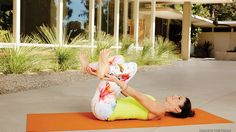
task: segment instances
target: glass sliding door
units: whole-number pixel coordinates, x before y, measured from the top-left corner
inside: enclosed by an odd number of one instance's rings
[[[0,0],[0,31],[3,30],[8,30],[12,32],[13,16],[13,0]]]
[[[63,22],[64,28],[67,34],[70,34],[70,37],[73,38],[78,35],[80,34],[84,34],[88,32],[89,28],[89,0],[64,0],[64,10],[63,8],[64,15]]]
[[[28,34],[28,35],[37,30],[37,27],[44,25],[50,26],[51,27],[56,26],[56,19],[57,13],[56,15],[57,3],[58,3],[57,0],[21,0],[21,34]]]
[[[102,6],[102,31],[108,34],[113,35],[114,33],[114,15],[115,1],[113,0],[103,0],[102,3],[103,3]]]

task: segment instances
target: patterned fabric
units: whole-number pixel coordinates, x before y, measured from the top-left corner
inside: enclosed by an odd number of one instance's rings
[[[116,101],[121,92],[121,90],[119,86],[116,83],[103,80],[101,80],[97,88],[93,98],[91,102],[92,111],[96,118],[97,118],[101,120],[107,120],[110,115],[112,114],[116,106]],[[115,56],[109,61],[110,67],[109,74],[111,74],[118,75],[118,79],[119,79],[127,83],[133,77],[137,71],[137,64],[132,62],[126,63],[124,62],[124,58],[121,56]],[[89,66],[95,71],[96,71],[98,67],[98,63],[97,62],[95,63],[91,63]]]

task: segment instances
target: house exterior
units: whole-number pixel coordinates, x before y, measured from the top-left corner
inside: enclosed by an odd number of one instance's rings
[[[73,35],[77,35],[85,32],[89,33],[89,41],[88,48],[94,48],[94,33],[102,31],[108,33],[114,36],[115,40],[114,48],[120,48],[119,37],[122,35],[130,35],[134,40],[135,49],[139,49],[141,46],[139,43],[141,39],[147,37],[152,40],[152,47],[154,48],[155,37],[158,35],[162,35],[167,37],[171,36],[170,39],[175,38],[170,30],[170,23],[174,16],[182,20],[182,26],[180,30],[182,35],[180,36],[181,44],[181,52],[183,60],[188,60],[190,57],[190,46],[191,40],[190,38],[192,18],[191,11],[191,4],[196,3],[225,3],[232,2],[232,0],[165,0],[164,2],[161,0],[1,0],[0,5],[1,12],[8,12],[9,19],[1,18],[2,23],[5,23],[4,27],[0,25],[0,28],[10,30],[13,32],[17,45],[21,45],[20,38],[20,34],[29,34],[37,30],[37,27],[42,25],[55,26],[58,32],[59,44],[62,47],[63,32],[69,32]],[[183,4],[183,13],[179,14],[171,9],[163,9],[158,6],[160,4],[167,4]],[[198,21],[204,21],[203,19]]]

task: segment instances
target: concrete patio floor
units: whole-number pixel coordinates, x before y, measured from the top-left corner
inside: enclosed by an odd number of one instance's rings
[[[220,61],[196,59],[192,59],[189,61],[179,61],[170,66],[169,66],[138,72],[135,77],[131,80],[130,85],[143,92],[151,94],[158,99],[164,99],[165,96],[176,94],[187,96],[191,99],[194,107],[201,108],[209,112],[233,121],[236,122],[236,61]],[[0,96],[0,132],[21,132],[26,130],[26,117],[27,113],[46,113],[69,112],[81,112],[90,111],[90,100],[94,93],[96,87],[99,81],[96,79],[89,79],[84,81],[73,83],[68,83],[63,85],[17,93]],[[229,124],[199,125],[168,127],[136,128],[124,129],[100,130],[87,130],[90,132],[106,132],[110,131],[115,132],[188,132],[236,132],[236,123]]]

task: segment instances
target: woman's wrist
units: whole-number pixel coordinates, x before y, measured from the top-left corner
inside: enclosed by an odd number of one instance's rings
[[[123,92],[126,88],[127,89],[128,86],[124,81],[118,80],[117,84],[119,85]]]
[[[125,91],[128,87],[128,86],[125,82],[124,84],[121,91]]]
[[[124,82],[120,80],[116,80],[118,81],[116,82],[118,86],[119,85],[121,87],[123,87],[124,83]]]

